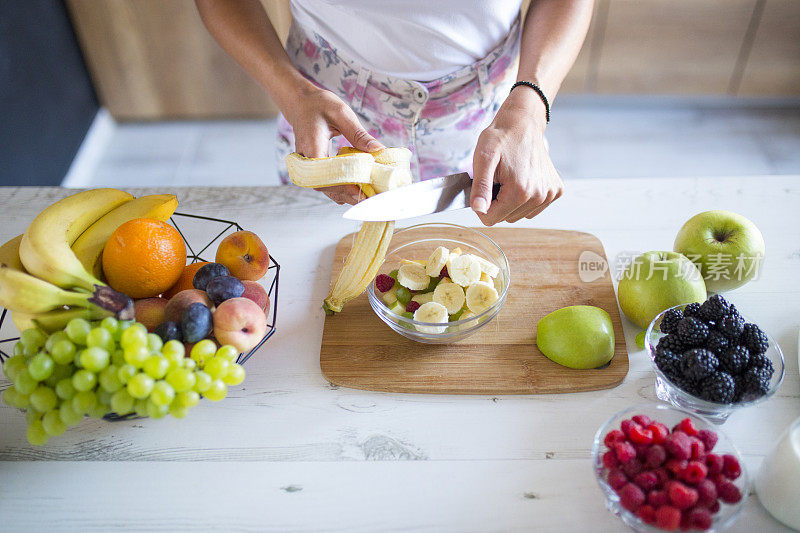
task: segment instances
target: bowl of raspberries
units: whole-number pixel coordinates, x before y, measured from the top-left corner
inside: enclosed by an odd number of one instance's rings
[[[685,410],[662,403],[635,406],[613,416],[596,432],[592,452],[593,466],[596,478],[606,497],[606,506],[632,529],[641,532],[670,531],[720,531],[733,523],[741,511],[748,492],[748,479],[740,454],[731,441],[708,420]]]
[[[784,376],[784,357],[778,344],[758,326],[739,313],[735,306],[719,295],[713,295],[704,302],[678,306],[665,310],[652,321],[645,334],[645,347],[651,359],[656,377],[656,393],[659,399],[704,415],[716,423],[723,423],[735,409],[755,404],[772,396],[781,384]]]

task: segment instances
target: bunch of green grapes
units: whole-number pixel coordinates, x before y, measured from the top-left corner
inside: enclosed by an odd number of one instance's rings
[[[218,349],[212,340],[203,340],[193,345],[188,358],[182,342],[172,340],[164,344],[159,336],[148,333],[143,324],[107,318],[99,322],[91,323],[83,319],[72,319],[64,329],[48,336],[37,328],[23,331],[12,355],[3,365],[3,371],[13,385],[3,392],[5,404],[25,410],[28,422],[27,437],[31,444],[44,445],[50,437],[62,434],[68,426],[76,425],[86,416],[101,418],[111,412],[121,415],[133,413],[140,417],[161,418],[168,414],[182,419],[202,396],[216,402],[226,397],[228,385],[239,385],[245,378],[245,370],[235,362],[238,352],[233,346],[225,345]]]

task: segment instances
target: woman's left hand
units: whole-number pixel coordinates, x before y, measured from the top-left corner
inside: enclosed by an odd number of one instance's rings
[[[471,195],[471,205],[485,225],[490,226],[504,220],[512,223],[524,218],[533,218],[563,194],[564,183],[553,165],[546,148],[543,135],[545,123],[544,106],[536,93],[523,87],[514,90],[504,102],[490,126],[481,133],[475,151],[473,165],[473,183]],[[492,186],[495,182],[501,185],[497,199],[491,203]]]

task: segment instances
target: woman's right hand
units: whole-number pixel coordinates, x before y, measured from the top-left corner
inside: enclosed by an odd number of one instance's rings
[[[332,92],[314,86],[310,84],[297,92],[297,96],[283,112],[286,119],[293,128],[295,139],[295,150],[303,156],[313,158],[328,157],[329,143],[332,137],[342,135],[354,148],[367,152],[373,152],[385,148],[363,128],[354,112],[348,105]],[[364,197],[358,186],[351,185],[317,188],[338,204],[354,204]]]

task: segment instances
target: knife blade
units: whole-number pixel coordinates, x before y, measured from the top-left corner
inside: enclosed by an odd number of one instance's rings
[[[375,195],[360,202],[349,209],[343,214],[343,218],[365,221],[386,221],[406,219],[445,211],[470,207],[470,194],[473,181],[469,174],[464,172],[431,179]],[[500,185],[495,183],[493,187],[492,200],[496,199]]]

